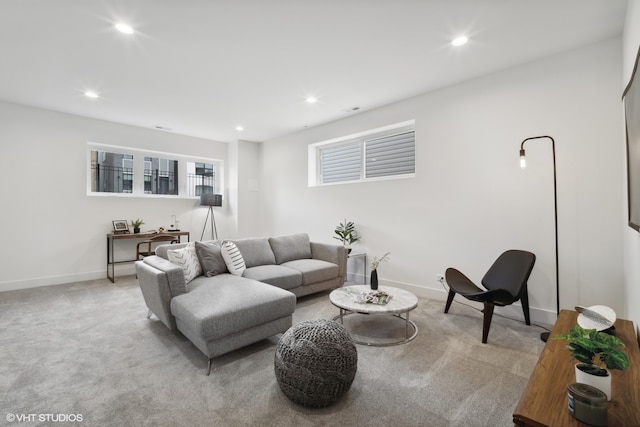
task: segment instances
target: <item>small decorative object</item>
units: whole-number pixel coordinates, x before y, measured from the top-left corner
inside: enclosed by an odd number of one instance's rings
[[[338,236],[333,236],[333,238],[342,242],[346,249],[349,254],[352,248],[351,247],[352,243],[356,242],[360,237],[355,229],[355,224],[350,221],[348,223],[346,219],[335,228],[334,233]]]
[[[140,226],[145,223],[142,221],[144,220],[138,219],[131,221],[131,226],[133,227],[134,231],[134,233],[140,233]]]
[[[159,227],[158,231],[159,233],[163,233],[165,230],[165,228],[161,226],[162,227]]]
[[[114,230],[113,233],[116,234],[127,234],[131,231],[129,231],[129,227],[126,220],[114,220],[112,221]]]
[[[609,369],[628,370],[630,362],[626,354],[619,349],[626,346],[618,337],[592,329],[585,329],[576,323],[573,329],[566,334],[557,335],[553,339],[563,339],[568,341],[567,349],[571,352],[573,358],[579,362],[575,368],[577,382],[591,385],[603,391],[607,396],[607,400],[611,400],[611,377],[609,371],[602,366]]]
[[[376,290],[367,292],[364,291],[356,293],[350,293],[349,296],[356,302],[360,304],[368,304],[385,305],[393,298],[388,292]]]
[[[377,269],[380,262],[388,261],[390,252],[388,252],[379,259],[375,255],[370,265],[371,273],[370,286],[372,290],[378,290],[378,280]]]
[[[604,427],[608,425],[607,420],[607,396],[600,390],[587,384],[579,383],[568,384],[568,405],[569,413],[577,419],[589,425],[599,427]]]
[[[616,313],[612,308],[602,305],[596,305],[588,307],[575,306],[576,311],[579,313],[577,322],[583,329],[595,329],[599,331],[604,331],[612,327],[616,320]]]
[[[180,222],[177,220],[177,216],[174,214],[172,215],[171,215],[173,219],[173,223],[170,225],[170,229],[167,231],[174,232],[180,231],[178,224]]]

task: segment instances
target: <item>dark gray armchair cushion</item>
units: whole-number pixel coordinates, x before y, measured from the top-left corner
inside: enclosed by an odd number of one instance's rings
[[[290,261],[301,259],[308,259],[312,258],[310,239],[306,233],[300,233],[298,234],[288,235],[269,238],[269,243],[274,253],[277,265]]]
[[[201,265],[204,275],[210,277],[223,273],[227,273],[228,271],[223,257],[222,256],[220,247],[217,243],[211,242],[204,242],[196,241],[195,243],[196,253]]]

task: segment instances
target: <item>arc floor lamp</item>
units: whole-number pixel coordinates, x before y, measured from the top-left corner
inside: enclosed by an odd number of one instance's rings
[[[210,215],[211,221],[211,240],[214,240],[218,238],[213,208],[215,206],[217,207],[222,206],[222,194],[202,194],[200,200],[200,206],[208,206],[208,210],[201,236],[200,240],[204,239],[203,238],[209,217]]]
[[[556,166],[555,143],[554,139],[550,136],[543,135],[543,136],[530,137],[522,141],[520,149],[520,165],[523,170],[526,166],[526,162],[524,145],[528,140],[549,139],[552,145],[553,165],[553,179],[554,201],[555,240],[555,255],[556,277],[556,292],[557,314],[558,316],[560,311],[559,296],[559,266],[558,243],[558,226],[557,193]],[[543,332],[540,336],[541,340],[546,341],[548,340],[550,333],[548,332]]]

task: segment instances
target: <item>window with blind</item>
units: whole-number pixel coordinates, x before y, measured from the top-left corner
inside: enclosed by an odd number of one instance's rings
[[[317,172],[314,178],[310,178],[310,185],[321,185],[403,177],[412,177],[415,173],[415,133],[413,120],[409,125],[405,123],[342,138],[310,146],[310,171],[314,165]]]

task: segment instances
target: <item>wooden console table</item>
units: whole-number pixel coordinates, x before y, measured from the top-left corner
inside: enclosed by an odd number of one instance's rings
[[[513,415],[513,421],[516,426],[559,426],[588,426],[572,416],[568,410],[567,385],[575,382],[575,363],[566,347],[566,341],[551,339],[558,334],[567,333],[577,322],[578,313],[574,311],[562,310],[530,378]],[[640,427],[640,351],[634,325],[631,321],[619,319],[615,322],[616,334],[625,344],[625,349],[630,361],[630,369],[623,371],[612,371],[612,399],[608,403],[608,425],[613,427],[628,426]]]
[[[144,233],[122,234],[107,233],[107,277],[112,281],[110,282],[115,283],[115,264],[135,262],[135,259],[130,259],[118,261],[115,261],[114,254],[114,247],[115,241],[124,240],[130,240],[134,239],[141,240],[147,239],[158,235],[158,233]],[[171,232],[165,231],[161,234],[167,234],[177,236],[187,236],[187,241],[189,241],[189,232],[185,231],[179,231]],[[111,274],[109,274],[109,270],[111,267]]]

